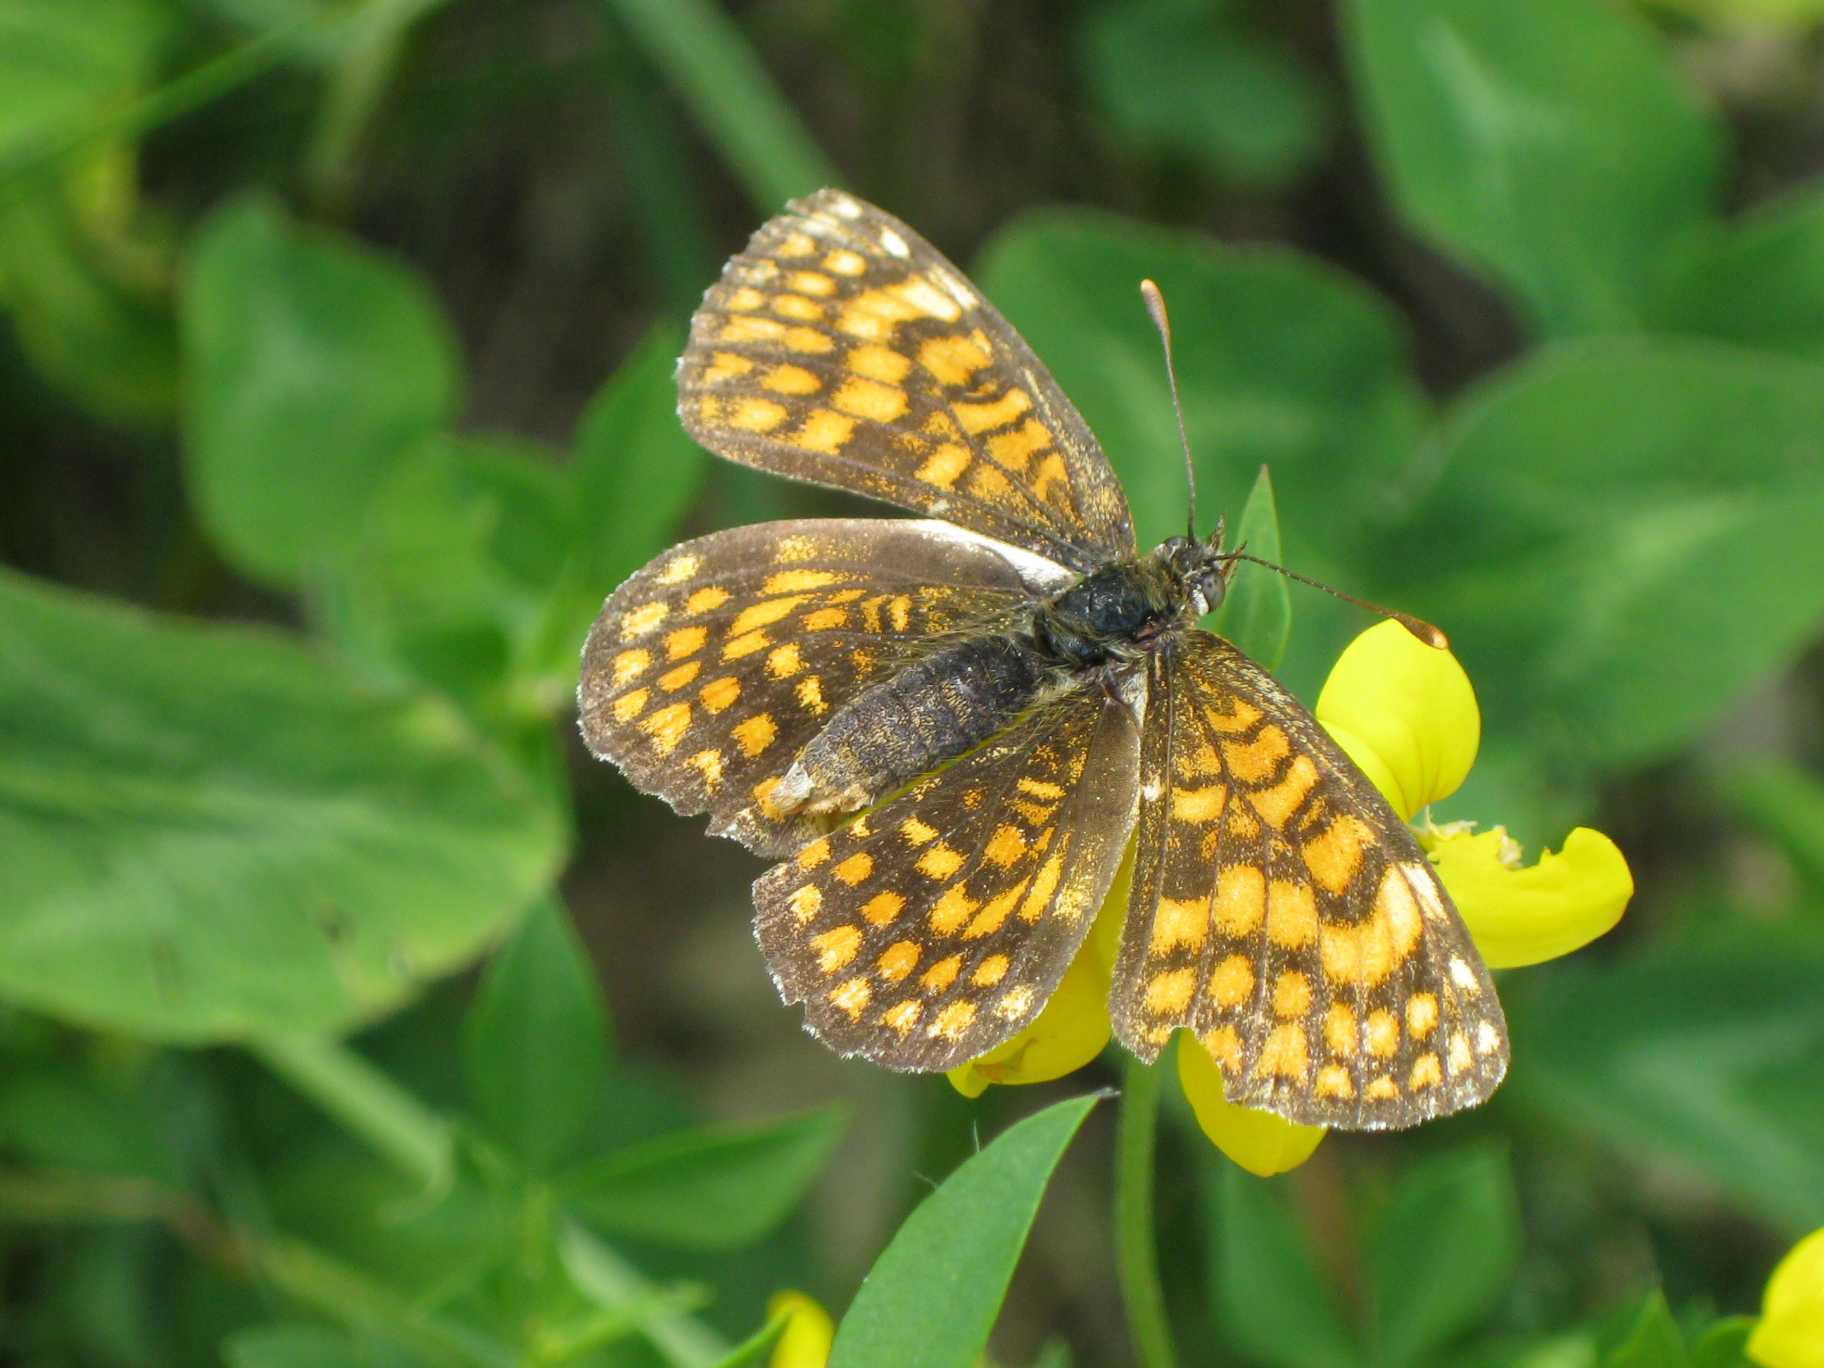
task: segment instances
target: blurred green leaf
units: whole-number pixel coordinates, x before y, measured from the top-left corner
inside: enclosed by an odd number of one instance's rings
[[[1743,219],[1697,237],[1672,259],[1655,305],[1653,322],[1665,330],[1691,332],[1783,353],[1812,362],[1824,361],[1824,191],[1806,188],[1773,201]]]
[[[170,422],[176,414],[179,396],[177,331],[165,290],[134,257],[134,246],[105,240],[87,230],[69,196],[54,188],[34,195],[0,199],[0,302],[11,314],[19,346],[46,381],[106,422],[146,427]]]
[[[828,1108],[759,1124],[717,1126],[675,1133],[611,1153],[571,1169],[556,1181],[560,1195],[583,1219],[607,1233],[690,1249],[717,1250],[738,1248],[766,1236],[798,1204],[840,1138],[847,1119],[839,1109]]]
[[[1282,183],[1307,171],[1326,148],[1328,118],[1322,89],[1291,51],[1258,38],[1205,3],[1186,4],[1181,0],[1121,0],[1084,11],[1074,33],[1078,64],[1102,114],[1121,137],[1145,150],[1192,159],[1227,177],[1266,184]]]
[[[401,1353],[365,1343],[345,1331],[327,1325],[295,1322],[257,1326],[238,1332],[222,1345],[222,1358],[228,1368],[405,1368],[414,1361]]]
[[[269,582],[294,587],[348,556],[364,525],[370,503],[408,451],[451,419],[461,382],[456,347],[439,307],[420,280],[393,261],[322,233],[296,228],[263,199],[245,199],[223,208],[199,233],[180,310],[185,359],[186,462],[191,498],[201,522],[238,569]]]
[[[490,962],[464,1024],[463,1054],[468,1090],[481,1121],[534,1171],[542,1171],[569,1150],[601,1091],[607,1052],[605,1008],[592,966],[559,898],[547,895]]]
[[[10,0],[0,11],[0,174],[20,150],[51,137],[56,130],[131,92],[152,74],[157,57],[173,33],[176,17],[171,6],[158,0],[87,0],[76,6],[64,0]]]
[[[1689,1363],[1683,1336],[1660,1290],[1656,1289],[1646,1295],[1621,1341],[1603,1355],[1602,1368],[1686,1368]]]
[[[1380,1362],[1395,1364],[1419,1362],[1479,1321],[1508,1289],[1521,1255],[1522,1231],[1510,1164],[1505,1152],[1484,1146],[1427,1159],[1407,1170],[1366,1234],[1364,1267],[1371,1283],[1370,1317]]]
[[[8,1155],[62,1174],[79,1173],[134,1177],[175,1189],[182,1183],[168,1135],[161,1126],[168,1101],[148,1078],[136,1079],[137,1087],[115,1085],[61,1061],[54,1065],[7,1070],[0,1091],[0,1145]]]
[[[1559,348],[1512,369],[1458,401],[1441,436],[1442,477],[1415,521],[1398,539],[1416,553],[1380,595],[1445,625],[1481,696],[1492,739],[1530,746],[1535,766],[1548,758],[1570,775],[1610,772],[1668,754],[1707,725],[1744,690],[1796,657],[1824,614],[1824,539],[1817,536],[1824,491],[1824,391],[1813,368],[1714,344],[1664,342]]]
[[[1286,578],[1269,569],[1246,562],[1237,562],[1223,602],[1210,623],[1211,630],[1222,635],[1271,672],[1283,657],[1291,629],[1291,602]],[[1245,546],[1251,554],[1278,564],[1281,554],[1278,522],[1269,470],[1262,466],[1230,543],[1237,548]]]
[[[761,1365],[769,1363],[771,1353],[782,1337],[788,1324],[788,1318],[782,1315],[771,1320],[717,1363],[714,1368],[757,1368]]]
[[[1213,1284],[1211,1328],[1216,1337],[1262,1362],[1296,1368],[1349,1368],[1363,1361],[1330,1291],[1321,1276],[1306,1232],[1284,1198],[1288,1185],[1282,1180],[1262,1181],[1231,1164],[1212,1160],[1205,1165],[1213,1254],[1211,1262]]]
[[[866,1368],[890,1362],[905,1368],[976,1368],[1053,1170],[1097,1099],[1094,1095],[1058,1103],[1013,1125],[962,1164],[912,1211],[872,1267],[838,1326],[829,1368]]]
[[[1757,1322],[1757,1317],[1735,1316],[1711,1324],[1698,1335],[1690,1350],[1691,1368],[1754,1368],[1746,1354],[1746,1343]]]
[[[1816,935],[1756,926],[1732,915],[1713,933],[1594,971],[1559,965],[1504,986],[1518,1063],[1508,1086],[1553,1121],[1595,1134],[1625,1154],[1666,1158],[1688,1166],[1783,1232],[1798,1234],[1824,1224],[1824,1107],[1816,1090],[1796,1085],[1812,1076],[1824,1045],[1824,945]]]
[[[1824,783],[1815,775],[1785,761],[1758,756],[1731,764],[1721,777],[1725,798],[1747,822],[1776,844],[1789,856],[1803,878],[1817,891],[1824,894]]]
[[[517,674],[531,671],[529,656],[541,640],[544,620],[576,542],[576,508],[563,472],[547,448],[521,439],[439,433],[416,445],[371,498],[364,524],[318,600],[325,625],[340,644],[366,663],[450,690],[465,700],[486,699]]]
[[[1688,89],[1648,24],[1625,7],[1584,0],[1354,0],[1346,10],[1347,51],[1370,139],[1395,204],[1411,225],[1512,291],[1541,332],[1557,336],[1633,329],[1643,320],[1657,264],[1680,236],[1703,224],[1714,200],[1723,164],[1719,123]]]
[[[1196,458],[1202,518],[1241,508],[1262,464],[1270,466],[1289,555],[1300,569],[1319,574],[1365,547],[1406,494],[1402,478],[1419,439],[1426,404],[1411,376],[1404,327],[1384,302],[1356,282],[1313,259],[1274,249],[1227,249],[1207,240],[1094,213],[1055,211],[1026,216],[993,240],[978,263],[977,281],[1024,335],[1090,421],[1123,479],[1143,547],[1181,531],[1186,499],[1176,428],[1158,343],[1136,291],[1142,277],[1157,280],[1171,309],[1187,427]]]
[[[591,619],[609,590],[668,545],[677,524],[701,486],[710,458],[684,431],[677,417],[676,362],[684,342],[680,328],[665,324],[653,330],[592,399],[579,425],[575,441],[575,498],[584,527],[582,561],[589,578],[601,586]]]
[[[763,214],[776,213],[786,200],[842,181],[727,12],[711,0],[599,0],[626,28],[675,87]]]
[[[373,690],[320,656],[273,634],[181,624],[0,574],[0,619],[8,623],[0,661],[0,847],[8,851],[0,899],[0,995],[69,1018],[174,1040],[222,1039],[261,1029],[322,1030],[344,1027],[398,1003],[427,978],[466,963],[550,883],[561,855],[560,818],[440,703]]]

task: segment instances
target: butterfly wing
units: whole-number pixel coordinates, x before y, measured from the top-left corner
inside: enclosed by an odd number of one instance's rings
[[[1406,826],[1297,700],[1232,645],[1206,632],[1181,633],[1152,659],[1142,751],[1142,790],[1134,881],[1110,1005],[1115,1033],[1136,1054],[1153,1059],[1176,1028],[1190,1029],[1222,1065],[1227,1098],[1301,1122],[1356,1129],[1402,1127],[1475,1105],[1490,1096],[1505,1073],[1509,1044],[1494,986],[1436,873]]]
[[[759,229],[743,252],[731,260],[695,315],[679,371],[680,415],[686,429],[705,447],[733,461],[928,512],[1081,571],[1134,552],[1127,502],[1103,453],[1081,417],[1022,339],[937,250],[899,220],[843,192],[827,190],[798,201]]]
[[[1048,1000],[1095,918],[1120,862],[1135,817],[1139,739],[1130,705],[1093,683],[1040,707],[990,742],[766,872],[754,885],[759,940],[783,998],[805,1003],[808,1028],[840,1052],[906,1071],[946,1069],[994,1047],[1030,1022]]]
[[[642,791],[658,795],[683,814],[710,813],[712,831],[732,836],[762,855],[785,855],[822,830],[819,823],[784,818],[765,804],[766,792],[841,702],[906,663],[947,631],[1003,619],[1032,595],[1052,587],[1069,573],[933,521],[822,519],[769,523],[719,532],[675,547],[636,573],[608,599],[585,644],[579,703],[583,736],[596,755],[614,761]]]

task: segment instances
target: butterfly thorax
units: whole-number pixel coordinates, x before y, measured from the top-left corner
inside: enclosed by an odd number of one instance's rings
[[[1035,607],[1033,629],[1036,639],[1063,664],[1086,668],[1112,661],[1133,661],[1150,653],[1173,627],[1188,626],[1212,610],[1221,600],[1227,564],[1218,547],[1219,532],[1206,543],[1173,537],[1148,555],[1105,565]]]
[[[1203,543],[1174,537],[1148,555],[1105,564],[1048,598],[1034,600],[1010,620],[957,636],[857,695],[805,746],[769,798],[782,813],[839,814],[859,811],[902,784],[975,749],[1029,711],[1155,652],[1173,629],[1191,626],[1221,600],[1227,564],[1218,551],[1218,535]]]

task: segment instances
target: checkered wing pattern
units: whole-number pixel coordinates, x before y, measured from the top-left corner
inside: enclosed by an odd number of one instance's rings
[[[1035,710],[1000,736],[765,873],[754,885],[759,940],[783,997],[805,1003],[808,1028],[837,1050],[901,1070],[943,1070],[990,1049],[1030,1022],[1047,1001],[1090,927],[1114,877],[1132,826],[1137,782],[1138,732],[1128,705],[1093,683]]]
[[[586,642],[579,699],[583,735],[595,754],[614,761],[640,790],[662,797],[682,814],[710,813],[712,832],[730,835],[762,855],[786,855],[825,828],[816,819],[785,819],[766,803],[766,794],[835,708],[954,630],[1000,623],[1036,590],[1006,556],[940,522],[821,518],[765,524],[719,532],[674,548],[639,571],[609,597]]]
[[[1110,1004],[1118,1038],[1143,1058],[1154,1059],[1175,1029],[1188,1028],[1221,1065],[1228,1099],[1300,1122],[1358,1129],[1402,1127],[1475,1105],[1492,1093],[1505,1072],[1509,1043],[1495,990],[1444,888],[1409,830],[1297,701],[1240,651],[1206,632],[1187,632],[1152,659],[1142,753],[1142,792],[1133,886]]]
[[[794,203],[758,231],[744,252],[733,258],[695,316],[679,372],[681,420],[698,442],[726,458],[791,477],[855,492],[932,514],[1084,572],[1135,550],[1128,505],[1111,468],[1083,420],[1022,339],[935,248],[894,217],[845,193],[827,190]]]

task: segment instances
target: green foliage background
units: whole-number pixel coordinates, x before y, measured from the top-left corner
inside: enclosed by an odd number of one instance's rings
[[[1616,836],[1639,882],[1624,926],[1573,960],[1504,976],[1516,1057],[1507,1087],[1481,1112],[1399,1136],[1332,1137],[1303,1170],[1263,1184],[1221,1161],[1167,1090],[1157,1173],[1164,1300],[1186,1364],[1738,1365],[1744,1322],[1778,1253],[1824,1215],[1824,271],[1824,67],[1816,4],[1696,0],[1659,10],[1597,0],[1074,0],[1069,5],[760,0],[0,0],[0,1357],[37,1364],[763,1363],[768,1295],[801,1287],[841,1317],[838,1364],[1130,1362],[1110,1241],[1111,1108],[1081,1100],[1119,1067],[979,1099],[828,1056],[776,1001],[747,927],[752,859],[635,795],[574,738],[576,655],[599,602],[624,574],[686,532],[852,505],[710,462],[676,428],[670,377],[685,318],[725,257],[788,196],[837,182],[893,208],[966,265],[1073,394],[1123,475],[1145,538],[1177,527],[1184,497],[1165,382],[1134,283],[1151,275],[1170,298],[1205,517],[1237,516],[1266,464],[1290,565],[1442,623],[1480,691],[1486,742],[1474,777],[1438,816],[1504,823],[1534,851],[1584,822]],[[1299,590],[1282,673],[1308,700],[1360,614]]]

